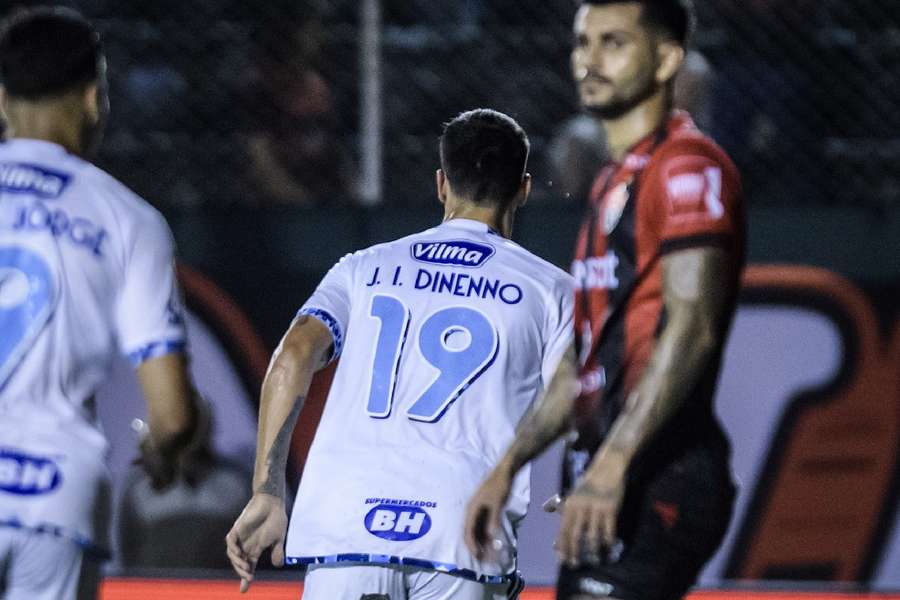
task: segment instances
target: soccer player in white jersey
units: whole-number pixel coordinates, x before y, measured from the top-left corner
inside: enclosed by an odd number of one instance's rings
[[[507,597],[515,586],[515,525],[525,514],[529,498],[529,473],[521,474],[506,510],[499,537],[507,550],[478,561],[465,546],[463,531],[465,503],[511,441],[518,423],[554,371],[572,339],[572,283],[568,275],[509,240],[515,213],[528,197],[530,177],[525,171],[529,145],[525,133],[514,120],[493,109],[465,112],[446,125],[440,142],[441,168],[437,173],[438,197],[445,207],[442,225],[346,256],[332,268],[298,314],[276,352],[263,385],[253,497],[227,537],[228,554],[246,590],[262,550],[272,548],[273,563],[306,564],[305,600],[416,599],[492,600]],[[288,531],[285,503],[285,467],[289,440],[314,372],[340,356],[340,361],[297,493]]]
[[[85,159],[100,130],[106,108],[105,63],[98,34],[81,16],[69,10],[42,8],[15,14],[0,31],[0,75],[3,81],[2,104],[9,121],[8,139],[0,143],[0,454],[0,597],[4,600],[65,600],[95,596],[98,570],[94,557],[105,550],[109,485],[105,459],[107,443],[97,424],[93,395],[107,377],[117,353],[126,353],[135,364],[148,406],[149,436],[145,439],[146,465],[160,486],[170,480],[197,423],[197,401],[186,370],[184,321],[173,268],[173,242],[163,218],[141,199]]]

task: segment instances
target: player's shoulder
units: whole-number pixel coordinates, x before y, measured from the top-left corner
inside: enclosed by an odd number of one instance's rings
[[[737,172],[735,165],[727,153],[715,140],[698,128],[694,124],[688,115],[683,114],[678,116],[679,121],[670,131],[666,138],[654,154],[655,163],[662,164],[683,158],[689,160],[693,157],[702,158],[709,162],[716,163],[725,170]]]
[[[355,270],[362,265],[383,259],[398,248],[402,240],[396,240],[377,244],[343,255],[332,267],[333,270],[346,272]]]
[[[95,199],[102,202],[103,209],[112,213],[117,221],[126,228],[140,230],[153,235],[169,235],[168,225],[162,214],[148,202],[116,178],[102,169],[86,161],[82,161],[83,165],[82,177],[84,185],[90,187]]]

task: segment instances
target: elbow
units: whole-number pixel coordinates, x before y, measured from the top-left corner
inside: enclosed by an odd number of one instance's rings
[[[311,372],[315,370],[315,363],[316,349],[308,342],[304,340],[291,340],[285,339],[279,346],[272,360],[266,379],[268,383],[280,387],[292,387],[292,382],[295,382],[306,369]]]
[[[291,372],[299,369],[314,362],[314,357],[316,353],[312,343],[306,340],[284,340],[279,347],[273,362],[273,370],[276,369],[282,372]]]

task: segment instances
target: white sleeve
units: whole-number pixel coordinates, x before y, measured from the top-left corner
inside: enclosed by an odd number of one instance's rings
[[[548,386],[554,374],[563,355],[573,342],[574,338],[573,312],[574,308],[574,287],[572,278],[568,276],[559,279],[548,301],[548,314],[544,353],[542,363],[542,381],[545,388]]]
[[[298,316],[305,315],[318,319],[330,330],[333,340],[333,352],[330,361],[340,356],[349,323],[351,310],[350,301],[353,278],[352,261],[352,255],[347,255],[329,270],[312,295],[298,312]]]
[[[184,351],[186,343],[183,307],[174,270],[174,242],[168,226],[160,215],[156,214],[135,226],[126,247],[126,258],[123,287],[120,292],[115,315],[120,347],[135,367],[147,360],[170,353]]]

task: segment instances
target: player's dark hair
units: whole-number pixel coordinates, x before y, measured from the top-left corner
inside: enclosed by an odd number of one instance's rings
[[[582,5],[603,5],[632,2],[637,2],[642,5],[642,19],[645,24],[661,31],[678,42],[682,47],[687,48],[696,23],[696,17],[692,0],[582,0]]]
[[[529,141],[524,131],[514,119],[500,112],[490,109],[476,109],[461,114],[445,125],[440,141],[441,166],[454,192],[460,196],[479,204],[487,203],[505,205],[515,197],[522,184],[530,147]]]
[[[9,96],[32,100],[59,95],[96,80],[101,74],[103,55],[99,34],[89,22],[76,11],[60,7],[36,7],[15,12],[0,25],[0,78]]]

